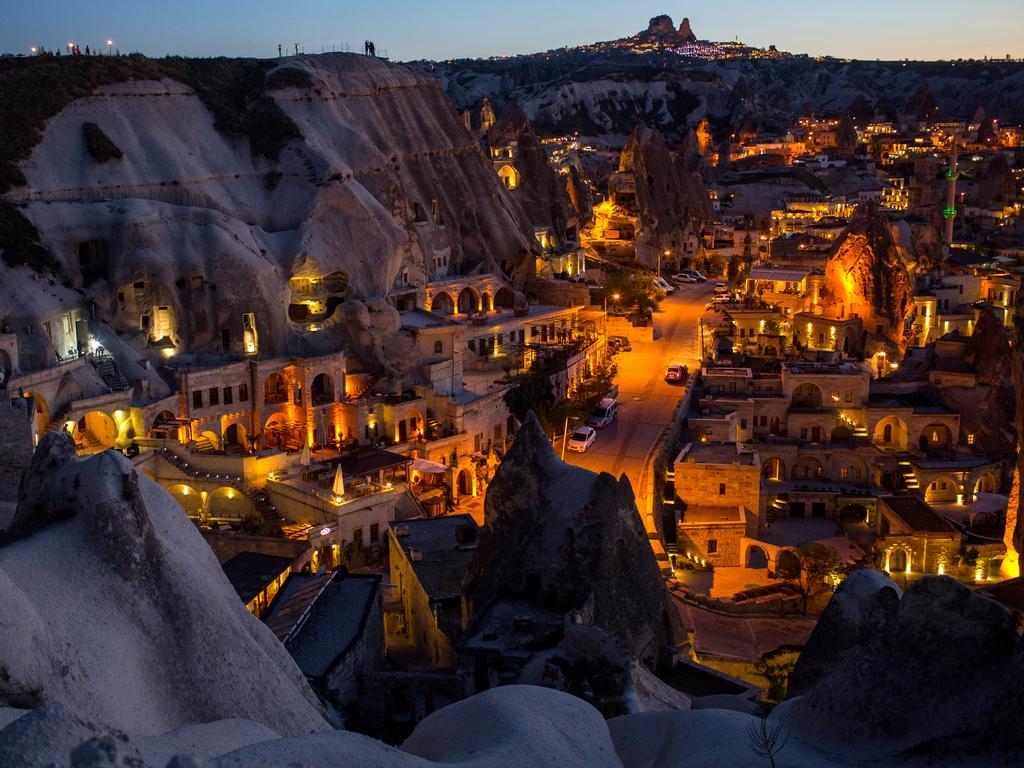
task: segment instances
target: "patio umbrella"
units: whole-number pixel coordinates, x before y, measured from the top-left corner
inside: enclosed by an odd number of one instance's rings
[[[413,460],[410,467],[411,471],[417,471],[425,474],[429,473],[438,474],[442,474],[446,472],[448,468],[447,466],[433,461],[418,458]]]
[[[343,472],[341,464],[339,463],[336,468],[332,489],[333,494],[340,497],[345,495],[345,490]]]
[[[300,465],[307,467],[311,464],[311,454],[309,445],[308,441],[304,441],[303,446],[302,452],[300,458]]]

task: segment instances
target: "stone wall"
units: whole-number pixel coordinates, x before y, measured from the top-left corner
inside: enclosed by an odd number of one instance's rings
[[[742,540],[746,533],[745,522],[741,520],[728,522],[695,524],[689,525],[680,522],[679,529],[680,546],[687,537],[699,552],[700,556],[706,559],[712,566],[741,566]],[[708,552],[708,544],[709,540],[715,540],[717,544],[716,552]]]
[[[7,390],[0,390],[0,529],[5,522],[3,508],[4,503],[14,504],[17,500],[18,490],[22,475],[29,465],[33,454],[36,432],[35,401],[29,398],[9,397]]]
[[[533,288],[540,304],[555,306],[590,306],[590,288],[585,284],[558,280],[538,278],[534,283]]]
[[[307,542],[279,538],[250,535],[232,532],[201,529],[202,535],[213,551],[219,563],[223,564],[239,553],[248,551],[275,556],[293,558],[293,570],[301,570],[309,560],[312,552]]]

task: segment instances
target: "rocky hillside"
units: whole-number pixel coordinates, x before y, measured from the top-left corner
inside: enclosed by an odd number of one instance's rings
[[[890,115],[917,110],[922,104],[914,95],[926,91],[940,115],[968,119],[980,108],[1008,123],[1024,122],[1024,64],[1009,62],[886,62],[821,60],[799,57],[758,60],[694,61],[668,53],[639,56],[619,51],[597,52],[568,49],[555,52],[500,61],[459,61],[424,65],[440,79],[450,97],[462,108],[477,108],[485,95],[497,108],[517,101],[538,129],[556,136],[573,130],[621,147],[637,119],[661,130],[672,141],[680,141],[705,115],[711,118],[720,139],[752,117],[763,130],[783,130],[809,107],[820,115],[841,114],[849,110]]]
[[[313,328],[290,317],[289,279],[295,274],[333,277],[332,305],[385,295],[397,286],[416,285],[439,275],[481,269],[529,270],[534,242],[528,218],[503,187],[435,80],[415,70],[362,56],[333,54],[287,59],[282,63],[218,60],[215,80],[204,62],[169,65],[136,58],[120,60],[120,68],[82,76],[76,59],[38,61],[39,70],[0,70],[0,102],[16,99],[34,76],[45,89],[43,109],[26,111],[25,126],[3,126],[16,140],[2,158],[8,188],[0,212],[0,245],[7,267],[4,283],[20,287],[3,306],[11,324],[38,325],[36,305],[42,292],[30,271],[53,272],[119,332],[138,331],[140,318],[123,304],[136,287],[155,303],[173,308],[179,352],[221,351],[224,338],[240,347],[242,313],[254,312],[263,352],[278,353],[337,348],[341,336],[359,336],[340,317],[360,317],[360,312],[338,313]]]
[[[0,532],[0,703],[32,710],[52,701],[72,705],[88,717],[132,734],[153,735],[192,724],[227,718],[246,718],[283,734],[298,735],[329,729],[317,699],[287,652],[267,627],[246,611],[205,541],[167,491],[136,473],[129,461],[112,451],[79,461],[70,434],[54,431],[43,438],[22,481],[19,503],[10,529]],[[0,757],[0,765],[19,765]]]

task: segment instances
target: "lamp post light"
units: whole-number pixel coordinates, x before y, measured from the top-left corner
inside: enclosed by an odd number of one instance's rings
[[[606,295],[604,299],[604,312],[607,317],[608,301],[608,296]],[[614,293],[611,298],[616,302],[620,299],[620,295],[618,293]]]
[[[36,55],[37,51],[37,48],[33,46],[33,47],[30,48],[30,51],[33,56]]]
[[[73,53],[74,45],[75,44],[71,41],[70,40],[67,44],[69,55]]]
[[[108,38],[106,42],[108,46],[108,55],[112,55],[112,52],[113,40]]]

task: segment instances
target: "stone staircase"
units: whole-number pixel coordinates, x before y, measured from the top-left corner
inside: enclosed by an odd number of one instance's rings
[[[130,387],[127,379],[123,376],[113,359],[111,355],[94,355],[90,357],[90,361],[93,367],[113,393],[126,390]]]
[[[907,489],[912,490],[918,490],[920,487],[915,474],[910,460],[901,457],[898,461],[899,470],[903,477]]]
[[[190,465],[185,459],[166,448],[160,448],[159,452],[162,458],[183,473],[197,480],[212,480],[221,482],[234,488],[245,496],[253,503],[255,515],[270,526],[277,526],[284,519],[271,502],[267,493],[250,485],[238,476],[204,472]]]

